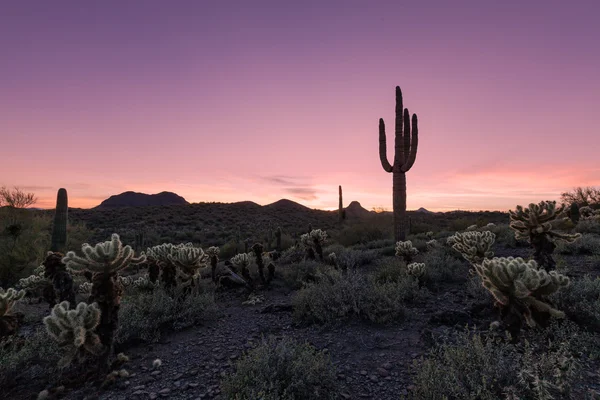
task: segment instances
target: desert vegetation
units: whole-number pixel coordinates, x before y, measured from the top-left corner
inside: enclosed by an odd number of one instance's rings
[[[597,397],[600,348],[600,221],[594,203],[580,206],[574,223],[575,207],[543,201],[503,213],[469,213],[411,214],[412,226],[404,241],[395,240],[392,213],[381,213],[359,218],[342,217],[340,211],[322,212],[282,202],[276,211],[243,203],[131,208],[113,211],[68,209],[66,189],[58,192],[56,211],[42,211],[2,207],[2,288],[0,292],[0,387],[12,398],[82,398],[89,396],[156,398],[293,399],[352,398],[410,399],[591,398]],[[187,225],[210,220],[221,227],[219,236],[183,237],[174,222],[140,230],[134,217],[171,221],[180,213]],[[259,223],[243,223],[248,206],[254,208]],[[103,241],[95,238],[114,229]],[[127,232],[128,244],[117,229]]]

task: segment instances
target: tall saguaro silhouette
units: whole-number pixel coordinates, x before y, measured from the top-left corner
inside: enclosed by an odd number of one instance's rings
[[[395,125],[395,151],[393,165],[388,161],[387,155],[385,125],[382,117],[379,121],[379,155],[382,166],[385,171],[393,174],[393,209],[394,231],[395,241],[404,241],[406,238],[406,194],[407,190],[406,185],[406,172],[410,170],[414,163],[416,158],[418,142],[418,124],[417,115],[413,113],[412,120],[412,132],[411,129],[411,122],[408,109],[403,108],[403,101],[401,89],[397,85],[396,90]]]

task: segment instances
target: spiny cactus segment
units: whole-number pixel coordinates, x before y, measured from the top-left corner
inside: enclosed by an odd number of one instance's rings
[[[579,209],[580,220],[596,220],[600,221],[600,210],[595,210],[588,206],[584,206]]]
[[[411,262],[414,256],[415,256],[420,252],[413,246],[412,241],[408,240],[403,242],[402,241],[396,242],[395,251],[395,255],[404,259],[407,264]]]
[[[13,288],[9,288],[6,290],[0,287],[0,317],[11,315],[12,308],[17,302],[23,299],[26,293],[24,290],[17,290]]]
[[[555,241],[560,240],[571,243],[582,236],[579,234],[570,234],[559,232],[551,224],[564,214],[564,206],[557,208],[556,201],[543,201],[537,204],[531,203],[528,208],[524,208],[518,205],[515,211],[510,210],[510,226],[515,232],[516,239],[525,239],[529,241],[534,250],[534,260],[543,268],[550,270],[554,269],[556,265],[552,255],[556,246]]]
[[[492,249],[496,235],[489,231],[472,231],[470,232],[457,232],[450,241],[452,244],[453,249],[461,253],[464,258],[472,264],[479,264],[486,258],[490,258],[494,256]]]
[[[119,235],[115,233],[111,237],[112,240],[97,244],[93,247],[87,243],[82,245],[83,258],[79,256],[71,250],[62,260],[68,267],[77,270],[88,270],[95,273],[104,273],[115,274],[131,265],[139,264],[145,261],[146,257],[142,255],[136,258],[133,250],[129,245],[123,246],[120,240]]]
[[[425,267],[427,266],[423,263],[411,263],[407,265],[407,271],[409,275],[415,277],[415,278],[419,278],[423,276],[425,272]]]
[[[466,228],[466,231],[474,231],[479,227],[475,224],[473,225],[471,225]]]
[[[433,231],[430,231],[426,232],[425,236],[427,240],[430,240],[434,239],[434,233]]]
[[[554,317],[563,318],[565,313],[554,308],[543,298],[569,285],[569,278],[554,271],[549,273],[542,269],[538,269],[538,264],[533,260],[525,261],[521,258],[510,257],[504,258],[496,258],[490,259],[484,259],[481,264],[475,264],[476,273],[481,277],[483,285],[494,297],[502,307],[509,308],[511,312],[520,314],[531,327],[537,326],[536,317],[532,310],[538,313],[547,313]]]
[[[52,338],[58,342],[59,346],[63,348],[64,354],[59,363],[59,367],[63,368],[69,365],[75,360],[79,362],[83,361],[88,353],[97,356],[102,352],[103,348],[99,337],[94,331],[100,322],[101,312],[96,304],[79,303],[75,309],[70,309],[69,302],[65,301],[55,306],[52,311],[50,316],[45,317],[43,320],[47,331]]]
[[[326,241],[328,237],[327,232],[320,229],[311,229],[308,233],[301,235],[300,239],[301,245],[305,248],[306,254],[308,259],[314,259],[316,258],[315,254],[318,255],[321,261],[324,261],[323,251],[322,248]]]

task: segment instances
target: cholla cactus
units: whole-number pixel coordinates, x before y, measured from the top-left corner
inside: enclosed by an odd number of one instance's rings
[[[123,288],[118,278],[118,273],[131,265],[139,264],[147,260],[145,255],[135,258],[133,249],[128,245],[123,247],[118,234],[113,234],[110,241],[97,244],[93,247],[88,244],[82,245],[83,257],[77,256],[74,252],[70,252],[63,258],[63,262],[69,267],[75,270],[88,270],[94,273],[92,277],[92,291],[89,302],[97,302],[101,313],[101,319],[97,331],[100,341],[104,346],[103,363],[105,368],[109,368],[114,342],[114,335],[118,326],[118,315]]]
[[[217,246],[212,246],[207,249],[206,254],[210,257],[211,271],[211,277],[213,282],[217,284],[216,270],[219,259],[218,257],[220,250]]]
[[[83,257],[77,256],[72,250],[61,260],[70,268],[76,270],[88,270],[94,273],[115,274],[132,265],[140,264],[146,260],[145,255],[135,258],[133,249],[128,245],[123,247],[118,234],[111,234],[111,240],[97,244],[93,247],[85,242],[82,246]]]
[[[309,233],[307,233],[300,236],[300,243],[305,250],[307,259],[313,260],[316,258],[313,241],[312,241]]]
[[[87,354],[98,355],[102,352],[103,348],[99,337],[94,331],[100,322],[101,312],[96,303],[91,304],[79,303],[75,309],[70,310],[69,302],[65,301],[55,306],[52,311],[51,315],[43,319],[47,331],[53,339],[57,341],[59,345],[64,348],[64,355],[59,362],[59,367],[63,368],[69,365],[75,360],[79,362],[85,359]]]
[[[324,231],[320,229],[315,229],[317,230],[312,230],[310,233],[310,238],[312,239],[315,252],[316,252],[319,257],[321,261],[324,261],[323,250],[322,252],[322,247],[325,243],[328,237],[326,231]]]
[[[42,275],[32,275],[28,277],[20,279],[18,284],[21,289],[30,289],[28,288],[34,289],[40,286],[44,286],[49,284],[48,280]]]
[[[119,283],[121,283],[124,287],[128,287],[133,285],[134,281],[134,278],[130,276],[125,277],[123,276],[118,276]]]
[[[600,210],[595,210],[588,206],[584,206],[579,209],[580,215],[580,219],[583,220],[593,220],[595,219],[600,220]]]
[[[0,338],[14,334],[17,330],[20,320],[19,316],[13,314],[12,311],[13,306],[19,301],[23,299],[26,293],[24,290],[17,291],[13,287],[6,290],[0,287]]]
[[[423,263],[412,263],[407,265],[407,271],[409,275],[415,277],[415,278],[419,278],[423,276],[425,272],[425,264]]]
[[[176,246],[176,251],[173,253],[168,255],[168,260],[181,271],[184,277],[186,276],[193,277],[199,272],[199,269],[206,266],[209,256],[205,254],[201,248],[187,245],[185,246]]]
[[[252,286],[252,279],[248,267],[250,263],[251,258],[249,257],[247,253],[240,253],[235,256],[230,260],[233,265],[236,269],[241,270],[242,277],[248,285]]]
[[[338,268],[339,264],[338,263],[338,258],[336,254],[337,253],[331,252],[327,257],[327,259],[328,263],[336,268]]]
[[[9,288],[6,290],[0,287],[0,317],[8,316],[11,315],[12,307],[25,296],[26,292],[23,290],[18,291],[13,288]]]
[[[582,236],[579,234],[568,234],[556,231],[551,224],[562,216],[564,211],[564,206],[556,208],[556,201],[543,201],[538,204],[531,203],[527,209],[517,205],[516,211],[509,210],[510,218],[510,226],[515,232],[516,239],[527,239],[534,249],[534,260],[543,268],[550,270],[554,269],[556,264],[551,255],[556,247],[555,241],[560,240],[570,243]]]
[[[136,288],[143,290],[151,290],[155,288],[156,286],[157,285],[150,280],[148,275],[144,275],[142,276],[141,276],[133,282],[133,286]]]
[[[472,225],[471,225],[466,228],[466,231],[474,231],[478,228],[476,224]]]
[[[486,226],[486,228],[492,228],[496,227],[496,224],[492,223],[488,223]]]
[[[92,291],[92,283],[88,282],[84,282],[78,286],[78,293],[81,294],[86,295],[90,295]]]
[[[479,264],[486,258],[490,258],[494,256],[493,250],[491,250],[495,240],[495,234],[489,231],[475,231],[471,232],[457,232],[453,237],[453,249],[461,253],[464,258],[472,264]]]
[[[427,240],[426,245],[428,250],[432,250],[440,246],[440,244],[437,240],[433,239],[428,241]]]
[[[434,237],[434,232],[430,231],[428,231],[425,235],[426,239],[428,240],[432,240]]]
[[[415,248],[413,247],[412,242],[410,240],[402,242],[400,241],[396,243],[395,251],[395,255],[403,258],[407,264],[411,262],[414,256],[415,256],[420,252]]]
[[[476,272],[481,277],[483,285],[494,297],[499,305],[505,309],[505,315],[512,314],[520,315],[531,327],[538,325],[539,313],[546,313],[558,318],[564,318],[564,313],[554,308],[543,298],[569,285],[569,278],[554,271],[549,273],[542,269],[538,269],[537,263],[532,260],[527,262],[520,258],[496,258],[490,259],[484,259],[482,263],[475,265]],[[516,330],[520,329],[520,323]]]

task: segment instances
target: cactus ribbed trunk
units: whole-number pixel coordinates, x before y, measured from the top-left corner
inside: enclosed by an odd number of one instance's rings
[[[394,236],[396,241],[405,241],[407,229],[406,206],[406,174],[401,172],[393,172],[393,212]]]
[[[52,233],[51,246],[50,250],[53,252],[65,252],[66,248],[67,236],[68,210],[68,198],[66,189],[62,188],[58,192]]]
[[[339,218],[339,222],[342,223],[344,219],[343,198],[342,200],[342,187],[343,186],[339,185],[339,204],[338,208]]]
[[[405,241],[407,228],[406,211],[406,174],[412,167],[416,159],[418,143],[418,120],[416,114],[413,114],[411,123],[410,115],[408,109],[403,108],[402,92],[397,85],[396,90],[395,125],[395,151],[393,165],[387,160],[387,152],[385,126],[383,119],[379,119],[379,155],[382,166],[385,171],[393,174],[393,209],[394,231],[395,241]]]

